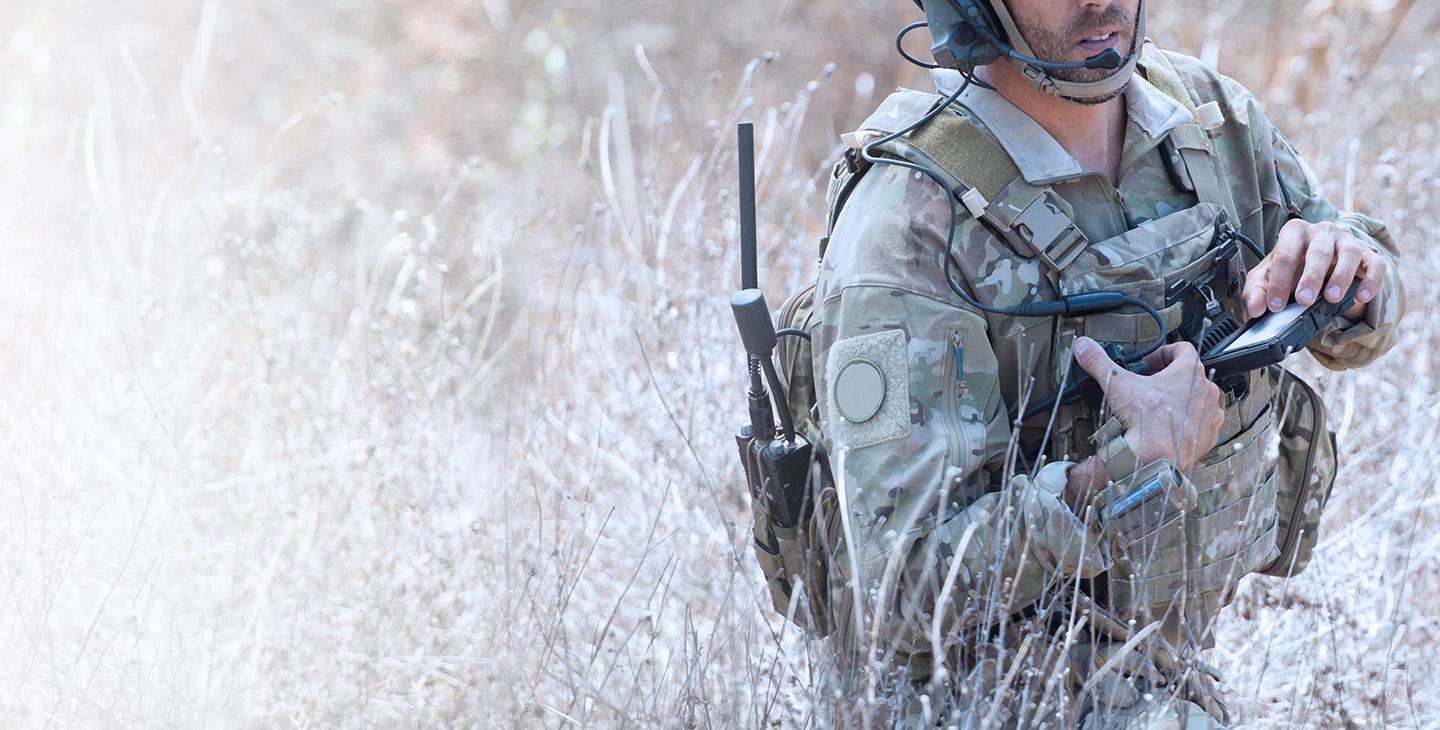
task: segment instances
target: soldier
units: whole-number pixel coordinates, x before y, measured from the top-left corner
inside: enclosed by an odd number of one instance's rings
[[[1243,86],[1193,59],[1144,42],[1144,0],[923,0],[941,69],[933,72],[940,95],[900,90],[846,140],[852,148],[832,183],[832,225],[813,299],[814,396],[838,499],[829,593],[838,645],[868,710],[886,723],[1210,727],[1230,722],[1214,670],[1200,660],[1215,616],[1248,572],[1284,574],[1303,566],[1333,473],[1333,445],[1309,388],[1278,368],[1256,371],[1224,390],[1209,380],[1193,344],[1179,340],[1190,288],[1208,304],[1206,323],[1228,315],[1241,322],[1297,303],[1339,302],[1356,281],[1355,304],[1311,342],[1309,352],[1333,370],[1366,365],[1387,350],[1403,310],[1395,244],[1382,222],[1332,207],[1298,153]],[[1138,476],[1167,475],[1182,516],[1132,532],[1099,527],[1100,501]],[[1097,291],[1122,292],[1127,306],[1069,316],[1025,306]],[[1104,407],[1089,399],[1032,410],[1081,376],[1080,370],[1103,385]],[[1226,259],[1220,242],[1256,242]],[[1149,375],[1121,366],[1144,360]]]

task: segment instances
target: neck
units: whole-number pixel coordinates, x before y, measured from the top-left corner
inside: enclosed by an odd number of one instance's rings
[[[977,75],[1046,130],[1084,169],[1105,175],[1113,184],[1117,183],[1124,138],[1126,112],[1123,94],[1099,104],[1088,105],[1064,100],[1036,89],[1025,79],[1011,62],[1004,60],[977,69]]]

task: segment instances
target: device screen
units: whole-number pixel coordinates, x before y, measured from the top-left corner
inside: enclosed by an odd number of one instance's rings
[[[1242,350],[1278,337],[1287,327],[1295,322],[1309,309],[1298,303],[1293,303],[1279,312],[1265,315],[1227,346],[1220,354],[1226,354]]]

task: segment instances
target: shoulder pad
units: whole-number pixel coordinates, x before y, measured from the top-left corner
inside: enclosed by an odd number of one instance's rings
[[[1166,55],[1148,38],[1142,46],[1139,64],[1145,79],[1161,91],[1178,102],[1193,113],[1196,107],[1196,103],[1180,74]]]
[[[901,87],[889,95],[873,113],[863,121],[856,131],[842,135],[842,141],[854,149],[860,149],[876,133],[882,136],[894,133],[915,123],[933,108],[941,99],[938,95]]]

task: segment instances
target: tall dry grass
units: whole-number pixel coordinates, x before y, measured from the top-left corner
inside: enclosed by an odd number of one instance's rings
[[[739,117],[755,119],[759,134],[763,280],[773,302],[808,278],[822,209],[818,185],[837,138],[893,85],[923,83],[889,48],[910,4],[597,2],[585,5],[478,0],[320,3],[6,2],[1,132],[0,407],[0,723],[9,726],[505,726],[758,727],[814,724],[836,700],[816,670],[829,650],[770,616],[748,545],[747,509],[730,437],[741,416],[742,363],[725,304],[737,278],[731,132]],[[1250,578],[1224,619],[1215,653],[1246,727],[1440,725],[1434,673],[1440,545],[1428,529],[1437,519],[1432,304],[1437,181],[1436,5],[1428,0],[1205,1],[1153,7],[1153,37],[1206,58],[1258,91],[1340,202],[1391,221],[1405,246],[1411,315],[1400,345],[1374,368],[1335,375],[1304,367],[1329,396],[1345,463],[1316,564],[1290,583]]]

